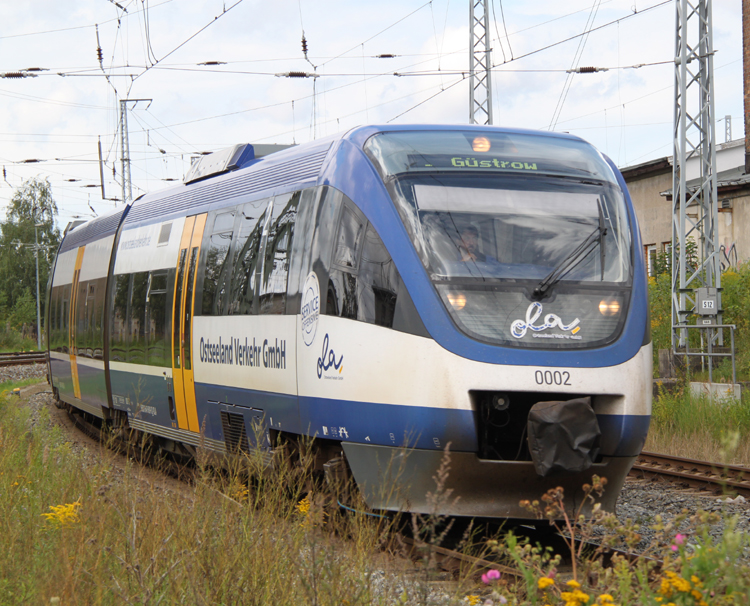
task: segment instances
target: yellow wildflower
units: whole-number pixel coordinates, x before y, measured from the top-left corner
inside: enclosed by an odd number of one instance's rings
[[[571,587],[575,589],[578,589],[582,586],[578,582],[574,580],[571,580],[566,583],[569,587]]]
[[[324,522],[328,515],[328,514],[319,507],[317,507],[314,511],[312,495],[308,495],[297,503],[296,508],[299,514],[304,518],[301,523],[303,527],[308,528],[312,526],[316,526]]]
[[[311,503],[308,495],[298,503],[296,507],[299,513],[304,516],[308,515],[310,511]]]
[[[248,487],[241,486],[235,491],[231,494],[231,498],[235,500],[240,502],[244,502],[248,499],[249,491]]]
[[[469,595],[468,597],[467,595],[467,600],[470,606],[476,606],[480,601],[480,597],[476,595]]]
[[[554,580],[552,578],[546,577],[541,577],[538,581],[538,588],[542,590],[543,590],[550,586],[554,584]]]
[[[562,592],[561,597],[564,601],[565,606],[582,606],[583,604],[587,604],[589,600],[589,596],[576,588],[571,592]]]
[[[50,506],[51,512],[40,514],[44,517],[55,527],[65,527],[70,526],[79,522],[78,510],[81,505],[80,500],[76,501],[76,502],[68,504],[56,506]]]
[[[601,594],[598,599],[603,604],[609,604],[613,602],[614,598],[609,594]]]

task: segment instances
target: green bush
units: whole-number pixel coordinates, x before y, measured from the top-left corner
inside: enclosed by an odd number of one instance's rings
[[[746,262],[737,268],[730,268],[722,274],[722,290],[723,324],[735,324],[735,346],[736,368],[738,380],[747,380],[750,376],[750,262]],[[671,279],[667,264],[662,263],[657,266],[665,270],[656,276],[648,279],[652,337],[654,352],[654,373],[658,375],[658,349],[671,349]],[[728,379],[731,375],[731,362],[727,359],[719,363],[716,368],[718,375]],[[690,331],[690,347],[697,347],[700,341],[699,331]],[[725,333],[725,345],[729,346],[729,334]]]

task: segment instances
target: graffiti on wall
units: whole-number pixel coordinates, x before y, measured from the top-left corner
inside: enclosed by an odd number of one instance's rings
[[[728,247],[722,244],[720,247],[720,253],[721,271],[723,272],[729,269],[736,269],[738,264],[738,258],[737,249],[735,243],[733,243]]]

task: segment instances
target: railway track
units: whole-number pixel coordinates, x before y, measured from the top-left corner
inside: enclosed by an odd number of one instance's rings
[[[630,473],[631,476],[647,479],[662,478],[667,480],[674,484],[710,491],[714,494],[734,493],[750,499],[750,468],[732,465],[723,465],[678,457],[642,451]]]
[[[4,353],[0,354],[0,367],[20,365],[25,365],[41,363],[45,363],[47,360],[47,356],[46,352],[12,352],[10,353]]]

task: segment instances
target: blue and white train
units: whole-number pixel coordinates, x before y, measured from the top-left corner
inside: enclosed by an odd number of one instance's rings
[[[441,513],[467,516],[528,518],[518,500],[539,498],[549,487],[563,486],[569,499],[580,499],[582,485],[595,473],[609,480],[602,506],[612,510],[623,481],[643,445],[650,420],[652,360],[644,263],[635,213],[623,178],[611,161],[575,136],[489,126],[367,126],[257,158],[250,144],[209,155],[191,169],[182,184],[141,198],[104,216],[67,228],[56,259],[47,309],[50,380],[59,401],[116,429],[141,431],[163,450],[190,457],[199,447],[228,458],[258,448],[272,460],[276,444],[313,437],[319,470],[347,468],[372,509],[427,512],[435,474],[448,446],[451,470],[446,487],[454,492]]]

